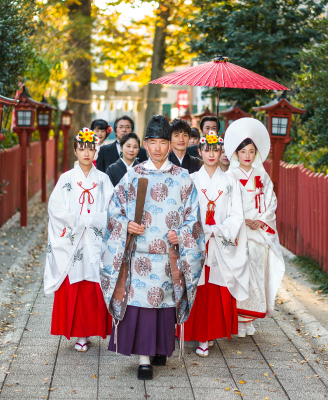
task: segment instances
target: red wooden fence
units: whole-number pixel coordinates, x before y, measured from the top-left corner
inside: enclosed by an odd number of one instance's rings
[[[281,162],[280,167],[277,215],[277,227],[281,244],[297,255],[305,255],[310,257],[317,261],[324,271],[328,273],[328,175],[315,173],[303,167],[303,165],[294,165]],[[270,160],[264,163],[267,172],[270,171]]]
[[[10,183],[3,188],[7,193],[0,197],[0,227],[14,214],[16,210],[20,208],[20,148],[18,145],[11,148],[0,151],[0,184],[3,180]],[[29,197],[31,197],[41,189],[41,142],[34,142],[30,144],[29,153]],[[55,140],[48,140],[47,145],[47,182],[51,181],[54,177],[54,160]]]

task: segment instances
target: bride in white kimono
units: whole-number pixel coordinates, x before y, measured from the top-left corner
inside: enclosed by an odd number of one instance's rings
[[[268,155],[270,148],[270,138],[266,127],[258,120],[251,118],[242,118],[232,123],[227,129],[224,140],[225,150],[231,164],[226,174],[233,176],[239,181],[242,190],[244,214],[247,227],[250,267],[250,280],[249,299],[237,303],[238,313],[238,336],[254,335],[255,331],[252,321],[258,318],[271,317],[273,312],[275,297],[283,276],[285,268],[276,227],[276,216],[277,200],[271,179],[264,169],[263,164]]]
[[[243,212],[241,192],[238,182],[231,176],[224,173],[220,166],[221,144],[222,139],[213,132],[200,139],[199,152],[204,162],[204,164],[199,171],[191,175],[198,193],[202,226],[205,234],[206,250],[206,264],[203,269],[198,284],[195,302],[189,318],[184,324],[184,339],[188,341],[195,340],[199,342],[196,352],[199,356],[205,357],[209,355],[208,347],[212,345],[214,339],[226,337],[230,340],[232,334],[238,334],[238,318],[236,300],[242,301],[248,299],[249,270],[246,229]]]

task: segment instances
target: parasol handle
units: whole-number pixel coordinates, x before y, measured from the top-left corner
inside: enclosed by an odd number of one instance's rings
[[[219,108],[220,96],[221,88],[217,87],[217,134],[219,135],[220,126],[219,117]]]

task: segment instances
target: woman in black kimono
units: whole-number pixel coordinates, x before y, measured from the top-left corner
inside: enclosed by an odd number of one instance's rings
[[[126,173],[128,167],[133,167],[139,163],[137,156],[140,149],[140,140],[138,136],[134,133],[129,133],[124,135],[120,142],[121,152],[121,156],[115,163],[108,166],[106,172],[110,179],[114,187],[117,185]]]

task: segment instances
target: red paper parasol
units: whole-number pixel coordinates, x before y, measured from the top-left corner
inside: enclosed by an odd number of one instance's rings
[[[182,71],[176,72],[157,79],[148,83],[157,84],[188,85],[193,86],[205,86],[216,87],[218,92],[217,111],[217,117],[219,117],[219,101],[221,88],[261,89],[272,90],[289,90],[288,88],[260,75],[234,64],[229,62],[229,57],[217,56],[210,62],[188,68]]]

